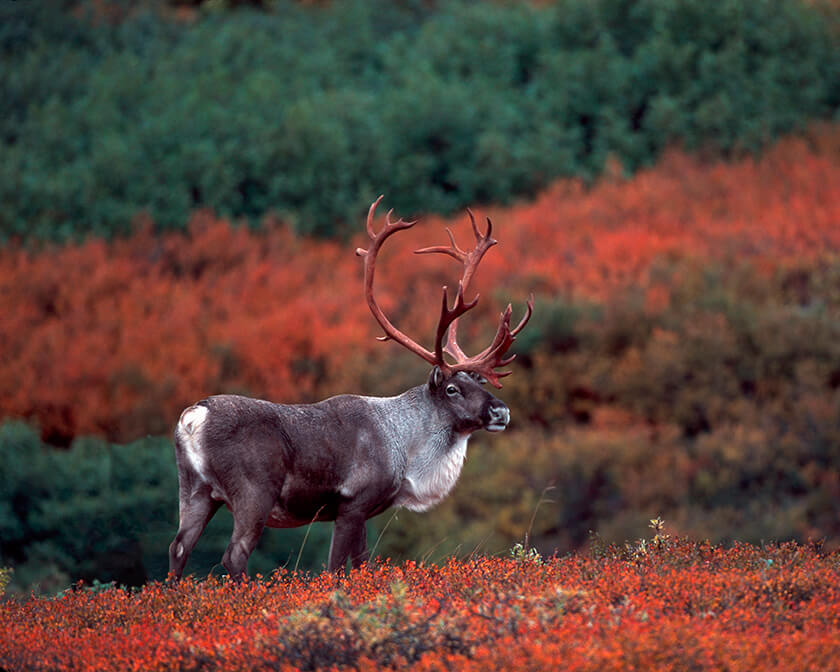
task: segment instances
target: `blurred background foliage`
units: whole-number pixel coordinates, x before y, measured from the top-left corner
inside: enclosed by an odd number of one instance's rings
[[[206,206],[223,216],[258,221],[268,212],[276,213],[300,233],[345,236],[378,193],[391,194],[392,205],[407,216],[423,212],[450,213],[464,206],[530,197],[559,175],[594,179],[612,156],[627,173],[651,164],[668,145],[731,155],[757,151],[781,133],[801,129],[810,118],[834,118],[840,108],[840,51],[837,47],[837,10],[796,0],[683,0],[564,0],[552,3],[391,0],[346,0],[312,5],[287,1],[248,3],[199,3],[196,10],[178,4],[52,1],[4,3],[0,11],[0,53],[3,59],[0,107],[0,236],[63,240],[129,232],[137,212],[146,211],[160,229],[184,228],[193,208]]]
[[[177,527],[177,478],[169,433],[181,408],[207,394],[232,391],[284,401],[313,401],[335,393],[394,394],[425,379],[426,365],[374,339],[377,332],[361,296],[361,268],[353,253],[364,210],[380,192],[400,216],[433,212],[389,249],[378,272],[384,309],[410,334],[432,334],[440,288],[454,276],[445,258],[404,261],[417,246],[446,242],[442,227],[451,225],[463,246],[471,234],[459,210],[468,204],[491,216],[501,245],[487,256],[474,283],[483,300],[462,333],[470,347],[481,348],[501,306],[537,292],[537,314],[516,345],[519,357],[500,395],[511,407],[515,423],[502,435],[475,435],[462,477],[452,496],[430,513],[387,512],[368,525],[377,556],[435,561],[453,554],[502,553],[523,539],[546,555],[579,549],[595,532],[606,542],[637,538],[655,516],[666,518],[670,531],[722,542],[825,538],[829,548],[840,548],[840,36],[836,3],[564,0],[553,3],[387,2],[19,2],[0,5],[0,143],[0,465],[0,567],[14,567],[14,589],[58,590],[78,578],[136,584],[165,576],[167,547]],[[250,562],[252,574],[283,566],[319,571],[327,559],[330,525],[266,532]],[[222,510],[200,541],[187,571],[217,573],[232,521]]]

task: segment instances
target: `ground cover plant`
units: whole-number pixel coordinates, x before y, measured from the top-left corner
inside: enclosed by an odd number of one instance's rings
[[[653,538],[618,547],[596,546],[586,553],[546,560],[520,547],[508,558],[475,557],[434,566],[412,562],[367,566],[345,577],[327,573],[316,577],[284,571],[242,583],[188,579],[176,585],[152,583],[134,591],[106,585],[76,586],[56,596],[0,602],[0,666],[7,670],[304,670],[327,669],[592,670],[799,670],[832,669],[836,661],[836,634],[840,625],[840,569],[837,556],[821,553],[818,545],[751,546],[738,543],[729,549],[669,537],[657,519]]]

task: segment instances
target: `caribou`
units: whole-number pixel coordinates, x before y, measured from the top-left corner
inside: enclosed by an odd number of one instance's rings
[[[364,294],[371,312],[385,333],[379,340],[393,340],[433,366],[426,382],[391,398],[343,394],[312,404],[284,404],[229,394],[213,395],[183,410],[173,435],[179,482],[179,529],[169,548],[169,577],[180,579],[189,556],[204,528],[223,503],[233,512],[233,532],[221,562],[232,578],[245,577],[249,558],[266,526],[283,528],[306,525],[316,521],[335,521],[327,564],[328,571],[345,571],[348,559],[355,568],[368,559],[365,521],[393,506],[425,512],[448,495],[459,478],[471,434],[481,429],[498,433],[508,426],[510,415],[508,407],[483,387],[484,382],[501,389],[500,379],[511,371],[497,371],[515,358],[505,355],[533,312],[533,295],[528,299],[525,313],[518,325],[511,328],[511,305],[501,314],[493,341],[477,355],[467,356],[457,342],[458,319],[477,304],[478,296],[468,301],[464,295],[484,254],[495,244],[490,218],[483,234],[468,210],[476,242],[469,252],[458,247],[449,228],[450,245],[416,249],[417,254],[441,253],[456,259],[464,269],[451,307],[445,285],[433,350],[427,350],[394,326],[377,304],[373,290],[377,256],[388,237],[414,225],[415,221],[391,220],[392,210],[386,214],[384,226],[376,233],[373,219],[382,195],[369,208],[366,225],[370,246],[355,253],[364,259]]]

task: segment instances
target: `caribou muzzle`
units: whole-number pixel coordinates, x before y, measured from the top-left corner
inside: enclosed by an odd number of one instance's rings
[[[505,430],[510,420],[510,413],[508,407],[502,402],[495,400],[494,403],[488,404],[485,423],[485,430],[492,432],[499,432]]]

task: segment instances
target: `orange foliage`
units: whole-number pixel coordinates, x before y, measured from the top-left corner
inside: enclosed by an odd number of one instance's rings
[[[419,382],[420,365],[403,372],[408,356],[373,339],[377,331],[362,298],[361,265],[352,252],[362,239],[341,243],[300,238],[273,221],[257,234],[201,211],[195,215],[187,233],[153,236],[147,227],[126,240],[98,241],[34,251],[11,246],[0,251],[0,416],[34,420],[47,438],[59,442],[80,434],[97,433],[119,440],[169,430],[182,407],[209,393],[237,391],[281,401],[309,401],[333,392],[396,392],[399,385]],[[669,289],[656,280],[657,259],[748,260],[761,272],[818,261],[840,251],[840,126],[827,126],[809,140],[784,140],[759,160],[709,164],[677,152],[628,181],[606,181],[588,190],[575,181],[560,181],[531,203],[489,210],[500,245],[486,256],[474,285],[485,297],[464,331],[467,344],[490,338],[501,303],[514,298],[520,311],[529,290],[550,297],[605,299],[614,291],[632,284],[645,290],[645,309],[653,315],[668,305]],[[409,256],[416,247],[446,242],[443,226],[453,226],[462,247],[472,237],[464,216],[451,221],[431,216],[387,244],[376,282],[381,304],[398,326],[427,343],[432,339],[441,284],[453,284],[459,273],[447,258]]]
[[[116,588],[87,590],[81,585],[56,599],[38,598],[0,603],[0,665],[9,670],[379,670],[709,670],[824,670],[836,668],[840,597],[837,557],[821,555],[815,548],[793,545],[755,547],[739,544],[728,550],[657,535],[651,541],[545,561],[522,554],[518,559],[478,558],[434,567],[410,563],[363,568],[346,577],[326,573],[316,577],[279,571],[266,581],[183,581],[177,585],[147,584],[137,594]]]

